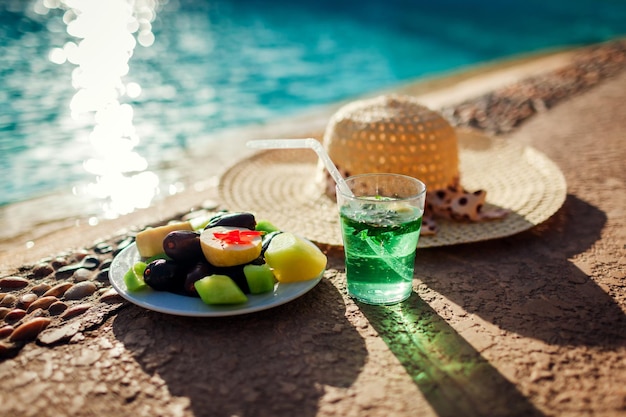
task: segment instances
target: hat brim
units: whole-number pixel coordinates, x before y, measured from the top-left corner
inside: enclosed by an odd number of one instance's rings
[[[487,205],[483,210],[496,207],[510,210],[510,214],[502,219],[479,222],[460,222],[438,219],[439,231],[435,236],[421,236],[418,244],[420,248],[435,247],[482,241],[509,236],[528,229],[545,221],[561,207],[566,198],[566,182],[559,168],[547,157],[533,148],[508,140],[488,136],[480,132],[469,130],[458,130],[460,184],[469,191],[485,190]],[[335,202],[325,194],[315,180],[317,172],[317,157],[314,152],[306,150],[271,150],[258,153],[234,165],[225,172],[220,181],[219,190],[223,204],[228,210],[253,212],[258,219],[266,219],[282,230],[293,231],[317,243],[332,246],[342,246],[342,241],[337,208]]]

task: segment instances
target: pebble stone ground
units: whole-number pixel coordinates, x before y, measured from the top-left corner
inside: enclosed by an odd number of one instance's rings
[[[547,222],[527,232],[503,240],[421,251],[414,296],[404,306],[384,309],[357,305],[345,296],[342,254],[330,250],[328,270],[319,287],[292,303],[253,315],[208,320],[161,315],[128,304],[108,284],[108,269],[113,256],[131,242],[144,223],[118,231],[80,249],[56,252],[0,276],[0,416],[114,415],[125,416],[392,416],[457,416],[613,416],[626,415],[626,179],[625,167],[626,42],[617,41],[582,50],[568,66],[519,81],[441,110],[453,124],[478,128],[536,147],[555,161],[564,172],[570,190],[563,208]],[[187,217],[220,208],[210,191]],[[152,225],[182,217],[178,207]]]

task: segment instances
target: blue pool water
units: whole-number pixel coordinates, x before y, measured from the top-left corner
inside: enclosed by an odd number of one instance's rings
[[[143,177],[148,187],[158,187],[158,166],[178,153],[192,150],[220,131],[242,125],[259,123],[405,82],[500,58],[546,49],[601,42],[626,34],[626,2],[619,0],[474,0],[379,0],[318,0],[314,2],[235,0],[173,0],[157,3],[145,0],[84,1],[82,8],[66,0],[2,0],[0,8],[0,206],[83,184],[104,184],[103,178]],[[96,190],[101,199],[111,197]]]

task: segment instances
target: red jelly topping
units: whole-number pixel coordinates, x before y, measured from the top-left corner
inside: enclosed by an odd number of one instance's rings
[[[235,229],[224,233],[220,232],[213,232],[214,237],[222,241],[227,244],[247,244],[252,242],[256,237],[261,236],[262,232],[261,231],[243,230],[239,230]]]

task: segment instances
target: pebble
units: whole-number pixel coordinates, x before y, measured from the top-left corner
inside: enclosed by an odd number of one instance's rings
[[[57,284],[57,285],[51,288],[43,294],[44,297],[49,296],[60,297],[70,288],[75,284],[73,284],[68,282],[64,282],[64,283]]]
[[[67,300],[78,300],[89,296],[94,293],[97,289],[96,285],[90,281],[83,281],[85,282],[80,282],[76,284],[70,288],[65,292],[64,297]]]
[[[52,286],[46,283],[41,283],[36,285],[30,290],[34,293],[40,296],[47,292],[51,287]]]
[[[66,265],[67,265],[68,261],[65,257],[62,257],[60,256],[55,258],[49,262],[50,266],[54,269],[58,269]]]
[[[107,268],[108,269],[104,269],[98,272],[95,279],[100,282],[108,282],[109,280],[109,269]]]
[[[5,322],[10,323],[14,323],[22,319],[27,313],[25,310],[16,308],[7,313],[4,318]]]
[[[73,273],[72,278],[75,282],[82,282],[90,280],[93,274],[93,272],[88,269],[84,268],[80,268]]]
[[[60,316],[62,320],[69,320],[69,319],[77,316],[83,314],[93,306],[90,304],[79,304],[68,308],[68,309],[63,312]]]
[[[43,278],[53,273],[54,269],[47,263],[42,263],[40,264],[35,266],[32,270],[31,276],[34,278]]]
[[[6,325],[2,327],[0,327],[0,339],[3,339],[9,336],[14,331],[14,327],[10,325]]]
[[[113,250],[113,246],[106,242],[100,242],[94,247],[94,251],[99,254],[107,254],[112,252]]]
[[[21,322],[25,322],[37,317],[46,317],[48,316],[47,312],[40,308],[27,313],[25,317],[21,320]],[[21,323],[15,323],[18,325]]]
[[[17,301],[17,297],[15,295],[9,294],[5,294],[1,301],[0,302],[0,307],[13,307]]]
[[[10,337],[10,341],[25,341],[34,340],[50,323],[52,319],[45,317],[38,317],[24,323],[15,329],[12,333]]]
[[[55,316],[59,315],[62,313],[66,310],[67,310],[68,306],[67,304],[61,301],[56,301],[49,306],[48,309],[49,314]]]
[[[30,282],[29,280],[21,277],[14,276],[5,277],[0,280],[0,288],[7,289],[20,289],[26,287]]]
[[[8,313],[12,309],[5,307],[0,307],[0,319],[4,319],[4,318]]]
[[[115,289],[111,288],[105,292],[101,295],[99,300],[102,302],[110,304],[123,302],[124,301],[123,297],[120,296]]]
[[[31,293],[27,293],[20,296],[17,302],[17,306],[20,308],[27,309],[33,302],[37,300],[38,296],[37,294],[30,292]]]
[[[44,294],[44,296],[40,298],[35,301],[29,306],[28,311],[29,312],[33,311],[39,308],[46,310],[55,302],[58,301],[58,298],[54,296],[45,296]]]
[[[80,261],[63,267],[58,269],[54,275],[58,278],[62,278],[70,276],[77,270],[83,268],[93,270],[98,267],[100,262],[98,258],[93,256],[86,256]]]

